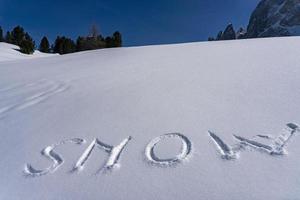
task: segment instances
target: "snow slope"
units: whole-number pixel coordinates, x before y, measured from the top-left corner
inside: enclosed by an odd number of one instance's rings
[[[0,188],[0,199],[11,200],[28,199],[32,200],[47,199],[79,199],[173,200],[226,199],[230,200],[249,199],[300,199],[300,142],[299,131],[295,130],[287,145],[283,146],[282,156],[270,153],[279,147],[292,132],[291,128],[285,130],[287,123],[300,123],[300,37],[282,38],[224,41],[113,49],[84,52],[62,56],[0,62],[0,129],[1,133]],[[0,57],[5,57],[5,53],[0,50]],[[287,134],[273,139],[283,133]]]
[[[57,55],[55,54],[49,54],[43,53],[37,50],[31,55],[24,54],[17,50],[21,49],[18,46],[11,44],[0,42],[0,62],[5,61],[10,61],[22,59],[26,59],[42,57],[48,57]]]

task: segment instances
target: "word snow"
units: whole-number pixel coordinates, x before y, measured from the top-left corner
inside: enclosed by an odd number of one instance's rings
[[[247,146],[256,150],[262,151],[272,156],[275,155],[283,155],[287,153],[286,147],[291,138],[295,135],[295,133],[300,131],[300,128],[296,124],[288,123],[286,128],[283,133],[276,137],[268,135],[257,135],[251,138],[246,138],[236,135],[232,135],[238,142],[232,146],[226,143],[215,133],[211,131],[208,131],[208,135],[214,144],[222,159],[228,160],[237,159],[239,158],[239,153]],[[172,166],[181,163],[191,155],[192,151],[192,143],[186,136],[180,133],[169,133],[157,137],[153,139],[146,145],[144,153],[147,161],[151,164],[158,166]],[[120,159],[123,152],[127,145],[133,138],[130,136],[121,141],[120,143],[114,146],[105,143],[96,138],[90,143],[75,163],[71,171],[74,172],[83,170],[86,164],[95,148],[101,149],[108,154],[107,160],[106,160],[104,165],[98,171],[103,171],[112,170],[120,166]],[[41,151],[41,155],[52,161],[52,165],[44,169],[37,169],[26,163],[24,171],[25,175],[35,177],[49,174],[54,172],[63,165],[64,161],[61,155],[54,151],[56,147],[70,143],[72,144],[81,145],[87,142],[86,140],[79,138],[75,138],[71,139],[68,139],[46,147]],[[160,158],[154,151],[157,144],[164,140],[170,139],[171,138],[181,141],[181,149],[178,154],[170,158]],[[266,144],[259,141],[260,138],[270,142],[270,144]]]

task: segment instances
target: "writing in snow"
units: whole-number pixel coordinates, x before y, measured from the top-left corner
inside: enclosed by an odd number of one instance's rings
[[[237,142],[235,145],[229,145],[225,142],[215,133],[211,131],[208,131],[208,135],[215,145],[222,159],[229,160],[238,159],[241,151],[247,146],[266,153],[272,156],[277,155],[283,155],[287,153],[286,147],[288,143],[295,134],[296,132],[300,132],[300,129],[298,125],[292,123],[288,123],[286,128],[283,133],[276,137],[268,135],[257,135],[251,138],[245,138],[237,135],[233,135]],[[180,133],[168,133],[152,139],[146,146],[144,153],[147,161],[152,164],[158,166],[172,166],[181,163],[189,157],[192,153],[192,143],[186,136]],[[115,146],[113,146],[105,143],[96,138],[88,146],[84,151],[75,164],[72,169],[73,172],[83,170],[86,163],[96,147],[101,149],[107,153],[108,157],[103,167],[98,170],[103,171],[112,170],[120,165],[119,164],[121,156],[128,143],[132,140],[131,135]],[[74,138],[61,141],[62,142],[45,147],[41,152],[42,155],[53,162],[48,168],[42,169],[37,169],[26,163],[24,171],[25,175],[28,176],[36,177],[55,172],[61,165],[62,167],[64,161],[61,155],[54,151],[56,147],[69,143],[81,145],[87,142],[83,139],[79,138]],[[161,158],[155,154],[155,148],[162,140],[166,140],[172,138],[177,139],[181,141],[181,149],[178,154],[170,158]],[[265,139],[270,144],[266,144],[258,141],[259,138]]]

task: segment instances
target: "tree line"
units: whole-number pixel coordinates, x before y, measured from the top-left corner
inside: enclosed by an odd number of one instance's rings
[[[7,32],[4,37],[3,32],[3,30],[0,26],[0,42],[6,42],[12,44],[18,45],[20,48],[20,50],[22,53],[31,54],[34,52],[35,47],[35,43],[31,36],[26,32],[25,32],[23,28],[19,26],[17,26],[11,31],[7,31]]]
[[[46,53],[52,53],[65,54],[83,51],[88,50],[92,50],[105,48],[122,47],[122,34],[118,31],[114,32],[112,36],[103,37],[99,32],[96,26],[92,26],[91,30],[89,35],[85,36],[79,36],[75,41],[65,36],[57,36],[53,44],[51,45],[47,37],[45,36],[42,38],[38,47],[39,51]],[[35,42],[29,34],[25,31],[23,27],[17,26],[10,31],[7,31],[5,35],[0,25],[0,42],[4,42],[17,45],[19,46],[22,53],[28,54],[32,54],[36,48]]]

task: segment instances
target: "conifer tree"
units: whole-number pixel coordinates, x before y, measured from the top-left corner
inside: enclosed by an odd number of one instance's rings
[[[69,38],[65,38],[65,40],[63,42],[63,54],[73,53],[76,52],[76,45],[73,40]]]
[[[13,41],[12,35],[10,31],[7,31],[5,38],[5,42],[10,43],[11,43],[12,45]]]
[[[21,43],[25,36],[25,34],[24,29],[20,26],[18,26],[14,28],[11,33],[12,39],[12,43],[16,45],[19,45],[19,47]]]
[[[0,42],[3,42],[4,40],[3,34],[3,30],[1,26],[0,27]]]
[[[61,37],[58,36],[55,41],[54,48],[53,47],[54,53],[65,54],[72,53],[76,51],[76,45],[72,39],[64,37],[65,36]]]
[[[109,48],[114,47],[114,42],[112,38],[108,36],[108,37],[105,38],[106,48]]]
[[[48,40],[46,36],[44,36],[41,41],[39,47],[39,49],[41,52],[48,53],[50,52],[50,45]]]
[[[28,33],[25,33],[24,37],[20,42],[19,47],[20,45],[20,51],[23,53],[27,54],[31,54],[33,53],[35,48],[35,44],[33,40]]]
[[[113,35],[112,39],[113,41],[113,47],[121,47],[122,45],[122,37],[120,32],[116,31]]]
[[[62,48],[62,38],[59,36],[58,35],[54,43],[53,48],[53,52],[56,53],[62,54],[63,49]]]
[[[76,51],[83,51],[84,49],[84,38],[79,36],[76,41]]]

